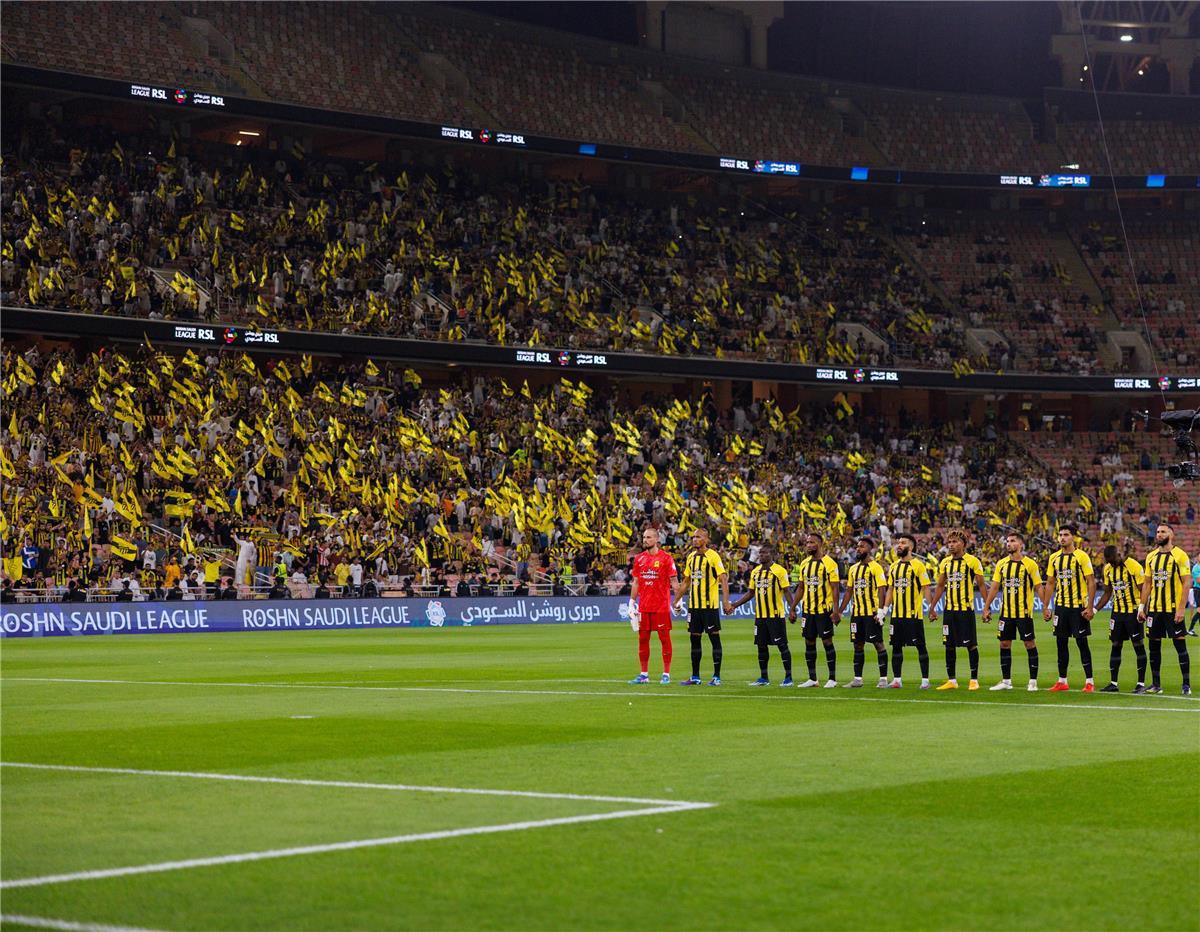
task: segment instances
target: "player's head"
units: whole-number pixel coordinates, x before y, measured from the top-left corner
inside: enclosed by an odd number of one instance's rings
[[[1025,546],[1025,540],[1023,535],[1015,531],[1010,531],[1005,538],[1005,545],[1007,552],[1011,555],[1017,555],[1021,553]]]
[[[1104,550],[1104,562],[1114,567],[1121,565],[1123,556],[1121,548],[1115,544],[1108,544]]]
[[[952,556],[957,557],[963,556],[966,551],[967,543],[965,533],[958,529],[951,529],[946,536],[947,544]]]
[[[804,543],[806,553],[812,556],[818,555],[821,551],[823,544],[821,537],[815,533],[810,533],[805,536]]]
[[[709,534],[707,530],[698,527],[693,530],[691,541],[694,548],[701,551],[707,548],[709,541]]]
[[[1061,548],[1068,550],[1073,549],[1075,545],[1077,528],[1074,524],[1064,524],[1060,526],[1058,533],[1058,541]]]
[[[657,547],[659,542],[659,535],[657,530],[653,527],[647,527],[642,534],[642,538],[643,546],[647,549],[653,549]]]
[[[911,535],[905,534],[901,534],[894,537],[896,555],[903,559],[912,555],[916,549],[915,540]]]
[[[1158,524],[1155,534],[1155,542],[1160,547],[1169,547],[1173,546],[1174,532],[1168,524]]]
[[[869,560],[875,548],[873,540],[868,537],[862,537],[857,540],[856,545],[856,558],[861,562],[865,562]]]
[[[775,555],[773,545],[769,542],[765,541],[761,543],[759,550],[759,564],[766,566],[774,562]]]

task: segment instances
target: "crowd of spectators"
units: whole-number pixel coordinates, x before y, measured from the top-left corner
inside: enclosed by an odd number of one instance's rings
[[[3,167],[2,205],[12,230],[0,268],[5,303],[98,313],[428,338],[798,361],[949,367],[965,357],[962,322],[927,291],[918,273],[860,213],[706,203],[663,205],[570,181],[522,183],[443,171],[430,172],[241,150],[125,137],[30,122],[13,131]],[[879,339],[849,343],[839,333],[845,324],[863,324]]]
[[[115,596],[129,586],[175,598],[245,596],[257,570],[283,595],[319,595],[319,584],[336,593],[403,592],[513,591],[544,584],[615,593],[624,590],[629,555],[642,525],[658,526],[672,550],[683,549],[693,526],[707,526],[743,578],[761,541],[774,541],[789,559],[798,555],[804,528],[819,528],[840,556],[865,532],[887,549],[895,533],[914,532],[935,552],[944,527],[965,525],[979,532],[977,551],[985,560],[999,556],[999,529],[1009,525],[1047,536],[1060,518],[1098,524],[1106,510],[1082,502],[1109,502],[1096,477],[1047,465],[989,425],[925,423],[911,411],[886,419],[805,404],[787,413],[770,401],[735,400],[719,409],[710,395],[681,399],[669,393],[634,396],[619,386],[605,395],[566,378],[535,389],[494,374],[466,373],[435,386],[410,369],[382,364],[323,364],[310,358],[253,359],[223,351],[171,355],[146,347],[85,353],[79,346],[32,348],[4,355],[3,510],[6,571],[20,590],[106,589]],[[1133,530],[1108,524],[1098,543]],[[27,571],[12,564],[33,548]]]

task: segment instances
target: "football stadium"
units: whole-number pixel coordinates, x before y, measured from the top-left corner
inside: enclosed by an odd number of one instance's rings
[[[0,483],[0,927],[71,930],[854,929],[1200,930],[1200,708],[1190,682],[1200,619],[1200,10],[1196,2],[149,2],[2,0]]]

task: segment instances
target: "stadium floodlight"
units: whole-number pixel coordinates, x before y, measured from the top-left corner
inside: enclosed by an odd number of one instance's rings
[[[261,136],[261,131],[242,129],[238,131],[238,135],[254,137],[258,137]]]
[[[1125,33],[1120,36],[1120,42],[1133,42],[1133,37],[1130,33]]]

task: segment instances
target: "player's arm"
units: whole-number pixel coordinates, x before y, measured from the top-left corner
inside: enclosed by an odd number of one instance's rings
[[[990,624],[990,603],[988,597],[988,590],[985,588],[984,575],[982,571],[982,565],[980,565],[980,571],[973,574],[975,577],[976,588],[983,602],[983,621]]]
[[[1141,585],[1140,596],[1140,603],[1138,609],[1138,615],[1139,621],[1145,622],[1147,618],[1147,608],[1152,582],[1151,574],[1147,568]]]
[[[1174,559],[1178,574],[1176,607],[1175,612],[1175,623],[1183,623],[1186,614],[1187,598],[1187,588],[1190,577],[1190,564],[1186,556],[1177,550]]]
[[[674,610],[678,611],[681,607],[683,597],[687,591],[687,580],[680,578],[677,579],[673,588],[673,596],[672,601]]]
[[[730,614],[732,607],[730,602],[729,581],[727,572],[722,572],[718,577],[721,593],[722,605],[725,609],[725,614]]]
[[[840,590],[840,599],[839,596],[839,588],[835,583],[832,589],[834,595],[831,607],[833,614],[839,616],[845,612],[847,605],[851,602],[853,591],[849,584],[844,590]]]
[[[727,614],[732,614],[733,611],[750,600],[753,596],[753,590],[748,588],[746,592],[728,604],[728,610]],[[726,590],[726,597],[728,600],[728,594]]]
[[[830,583],[832,597],[831,600],[831,607],[833,610],[832,621],[835,626],[840,624],[841,616],[840,598],[842,591],[842,585],[840,581],[835,580]]]
[[[1000,589],[1000,582],[998,577],[994,576],[992,581],[983,599],[983,619],[985,623],[989,623],[992,611],[991,607],[994,600]]]
[[[929,616],[929,621],[937,623],[938,617],[937,604],[944,594],[947,582],[947,575],[945,571],[940,571],[932,594],[928,598],[928,603],[930,607]]]
[[[1052,561],[1048,566],[1044,585],[1042,589],[1043,613],[1043,618],[1048,621],[1052,617],[1051,601],[1054,591],[1054,583],[1055,577],[1053,563]]]
[[[1103,610],[1113,596],[1113,588],[1110,582],[1106,580],[1101,584],[1100,600],[1095,605],[1095,611]]]
[[[890,570],[885,577],[887,584],[881,589],[879,597],[880,610],[882,614],[886,614],[891,605],[892,597],[892,583]]]

